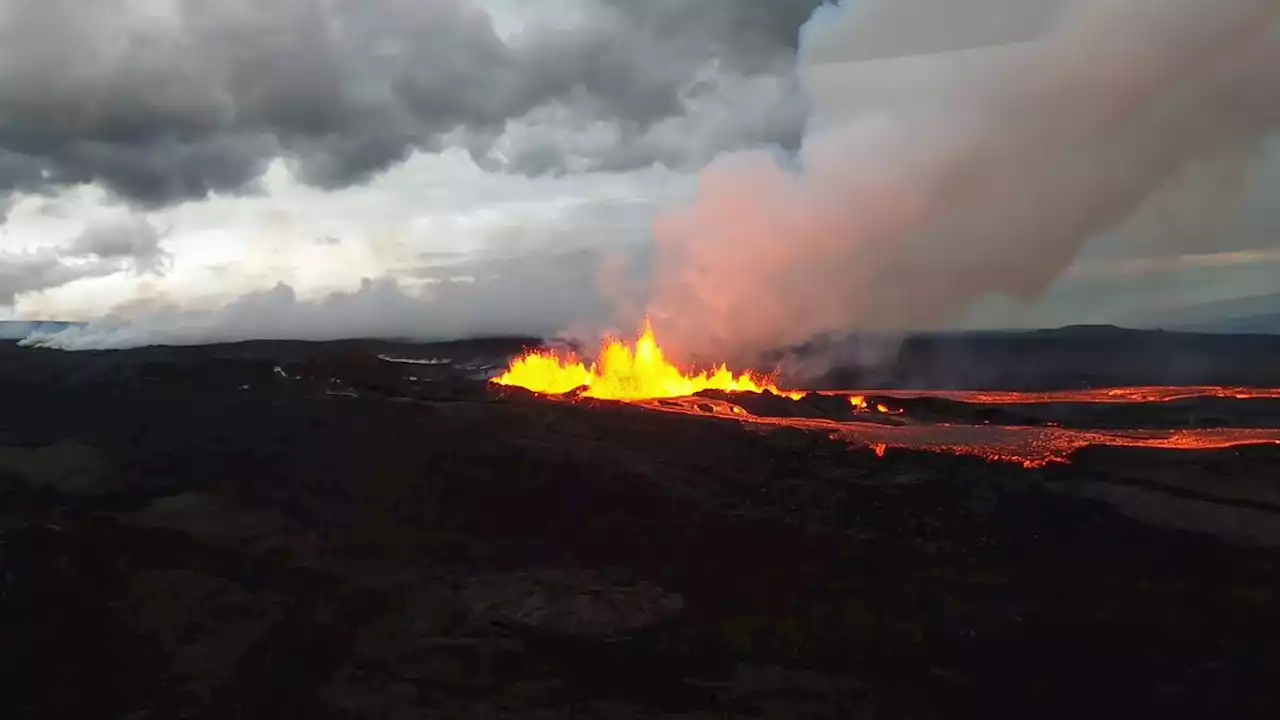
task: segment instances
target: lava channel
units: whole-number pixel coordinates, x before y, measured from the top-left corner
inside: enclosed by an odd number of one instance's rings
[[[1266,388],[1201,386],[1137,386],[1125,387],[1020,392],[1014,391],[964,390],[859,390],[832,392],[823,394],[850,395],[855,398],[875,396],[903,399],[941,399],[972,404],[999,405],[1066,404],[1143,404],[1166,403],[1190,399],[1215,398],[1245,400],[1280,399],[1280,388]]]
[[[1203,397],[1242,399],[1280,399],[1280,390],[1233,387],[1138,387],[1039,392],[951,391],[857,391],[820,393],[847,396],[857,416],[854,420],[758,416],[727,400],[693,396],[708,389],[732,393],[770,393],[795,401],[806,397],[809,392],[778,389],[773,376],[750,372],[734,373],[723,365],[706,372],[683,371],[667,360],[647,322],[633,344],[611,339],[602,344],[597,360],[589,365],[572,356],[563,357],[551,351],[535,351],[512,360],[506,371],[492,381],[496,385],[521,387],[546,396],[574,396],[627,402],[663,412],[715,417],[757,425],[819,431],[876,449],[882,456],[890,447],[966,455],[1036,467],[1067,460],[1073,453],[1087,446],[1115,446],[1188,450],[1211,450],[1245,445],[1280,444],[1280,429],[1229,428],[1119,431],[1065,429],[1046,426],[969,425],[913,422],[907,417],[891,423],[873,422],[867,415],[900,415],[900,411],[867,400],[870,395],[891,398],[937,398],[988,405],[1067,403],[1151,404]]]
[[[1204,451],[1255,445],[1280,445],[1280,429],[1261,428],[1147,429],[1126,431],[1080,430],[1046,426],[974,425],[939,423],[914,423],[908,420],[900,424],[808,418],[757,417],[737,404],[708,398],[683,398],[676,401],[635,403],[662,412],[729,419],[740,423],[823,432],[846,441],[872,448],[882,457],[890,449],[925,451],[979,457],[990,461],[1011,462],[1031,469],[1068,461],[1071,455],[1083,448],[1093,446],[1127,447],[1190,451]]]

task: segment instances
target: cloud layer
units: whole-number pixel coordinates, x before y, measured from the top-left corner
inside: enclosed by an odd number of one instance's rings
[[[423,270],[408,284],[391,277],[364,280],[357,290],[337,292],[313,299],[301,297],[292,286],[281,283],[269,289],[247,293],[215,310],[189,310],[153,302],[139,318],[109,317],[85,326],[31,334],[24,344],[62,349],[116,349],[150,345],[192,345],[253,339],[286,339],[331,340],[357,337],[420,340],[438,340],[472,336],[523,336],[548,337],[579,326],[590,336],[610,322],[614,305],[609,302],[610,285],[627,278],[598,273],[607,261],[599,252],[582,250],[504,261],[491,260]]]
[[[170,256],[161,247],[162,233],[145,219],[131,217],[126,220],[117,220],[89,226],[65,247],[19,252],[0,252],[0,306],[13,303],[18,295],[63,286],[79,280],[103,277],[123,272],[131,272],[137,275],[163,273]]]
[[[218,192],[250,191],[274,157],[288,158],[301,180],[331,189],[360,183],[416,152],[464,144],[482,166],[495,170],[537,174],[599,169],[618,170],[660,163],[676,166],[700,165],[718,151],[762,143],[796,144],[803,120],[791,63],[796,31],[818,0],[676,2],[672,0],[585,0],[563,4],[561,17],[525,18],[508,38],[501,36],[480,0],[100,0],[0,0],[0,197],[7,191],[39,192],[80,183],[98,183],[132,203],[153,208]]]
[[[70,348],[206,342],[254,337],[448,336],[630,332],[647,311],[665,345],[681,358],[741,361],[821,335],[950,325],[1004,297],[1016,299],[986,318],[1008,321],[1049,287],[1053,322],[1119,317],[1104,291],[1138,275],[1149,287],[1163,273],[1246,258],[1275,243],[1278,153],[1259,175],[1256,160],[1280,113],[1280,0],[867,0],[814,10],[819,0],[546,0],[264,0],[108,0],[90,7],[64,0],[0,0],[0,197],[12,189],[10,221],[0,232],[0,307],[17,302],[18,317],[103,320],[32,341]],[[1187,289],[1160,291],[1161,303],[1186,300]]]

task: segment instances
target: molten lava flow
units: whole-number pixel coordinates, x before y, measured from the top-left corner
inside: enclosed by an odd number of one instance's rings
[[[871,404],[864,395],[853,395],[848,398],[850,403],[856,412],[868,412],[873,411],[884,414],[900,414],[902,411],[892,411],[885,405],[881,403]]]
[[[1237,427],[1186,429],[1066,429],[1052,426],[976,425],[911,421],[909,417],[901,423],[889,425],[863,420],[844,421],[817,417],[779,417],[757,416],[730,402],[707,399],[696,402],[684,401],[642,404],[657,411],[734,421],[757,426],[789,428],[822,433],[870,448],[881,458],[891,449],[934,452],[979,457],[992,462],[1015,463],[1027,468],[1041,468],[1052,464],[1067,463],[1076,452],[1090,446],[1123,447],[1191,451],[1218,450],[1243,446],[1280,445],[1280,428],[1247,428]],[[858,414],[871,412],[865,396],[851,395],[848,400]],[[1223,397],[1225,392],[1206,392],[1206,396]],[[1010,393],[1005,399],[1011,403],[1015,398]]]
[[[1056,403],[1073,404],[1153,404],[1203,398],[1213,398],[1243,400],[1280,400],[1280,388],[1264,388],[1199,386],[1172,387],[1160,386],[1145,386],[1029,392],[970,390],[902,390],[856,391],[851,392],[872,392],[900,399],[919,399],[923,398],[942,399],[975,404],[1000,405],[1023,405]],[[856,394],[853,398],[864,397]]]
[[[735,375],[722,365],[708,373],[685,373],[666,361],[647,323],[633,346],[614,340],[605,343],[596,362],[588,366],[571,357],[564,359],[551,352],[535,352],[516,359],[494,383],[522,387],[542,394],[562,394],[582,387],[587,397],[630,401],[663,412],[731,420],[745,424],[820,432],[870,448],[882,458],[891,448],[981,457],[991,462],[1011,462],[1031,469],[1068,461],[1078,451],[1090,445],[1196,451],[1252,445],[1280,445],[1280,428],[1240,428],[1097,430],[1038,426],[971,425],[912,421],[909,416],[892,425],[874,421],[868,414],[904,414],[869,399],[870,391],[820,392],[815,396],[845,395],[857,419],[839,420],[821,417],[761,417],[728,400],[700,397],[696,403],[686,398],[703,390],[738,392],[770,392],[799,401],[809,393],[778,390],[770,378],[750,373]],[[899,399],[934,398],[988,405],[1099,403],[1112,404],[1164,403],[1199,398],[1217,398],[1251,401],[1280,399],[1280,388],[1206,387],[1134,387],[1035,392],[962,391],[875,391],[879,396]]]
[[[594,398],[620,400],[639,400],[686,397],[704,390],[716,390],[732,392],[769,392],[795,400],[804,397],[806,393],[779,390],[769,377],[748,372],[736,375],[722,365],[708,372],[696,373],[682,371],[666,360],[646,319],[643,331],[632,346],[617,340],[605,341],[596,361],[588,366],[571,356],[563,358],[550,351],[532,352],[514,360],[502,375],[492,381],[497,384],[520,387],[543,394],[560,394],[584,387],[583,395]]]

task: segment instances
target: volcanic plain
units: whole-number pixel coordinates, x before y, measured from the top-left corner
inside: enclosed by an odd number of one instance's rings
[[[220,346],[67,353],[0,344],[0,710],[5,718],[877,717],[1280,716],[1280,390],[1280,338],[1181,335],[1089,329],[909,341],[892,368],[837,370],[815,382],[804,398],[718,392],[631,403],[532,392],[487,381],[535,341],[500,340],[437,344],[256,342]]]

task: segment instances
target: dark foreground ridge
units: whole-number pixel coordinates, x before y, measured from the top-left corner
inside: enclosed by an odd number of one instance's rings
[[[439,346],[286,343],[75,354],[0,347],[0,709],[5,718],[167,718],[802,717],[1275,717],[1280,709],[1280,648],[1280,488],[1274,476],[1280,449],[1262,447],[1195,453],[1092,447],[1043,470],[924,451],[877,453],[825,435],[592,401],[553,402],[516,390],[494,391],[482,379],[526,343],[497,341]],[[1276,427],[1275,402],[1204,397],[1170,405],[990,407],[936,400],[908,401],[916,415],[957,422],[1080,423],[1122,428],[1177,423]]]

